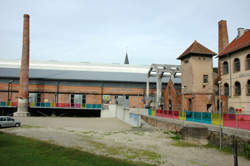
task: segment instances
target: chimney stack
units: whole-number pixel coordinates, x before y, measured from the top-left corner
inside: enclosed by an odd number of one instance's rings
[[[30,40],[29,35],[29,16],[28,14],[24,14],[24,20],[23,35],[23,39],[22,56],[21,63],[20,76],[19,85],[18,104],[18,109],[16,113],[14,113],[14,116],[27,116],[29,115],[28,110],[28,95],[29,77],[29,51],[30,43],[29,45]]]
[[[239,38],[244,34],[245,30],[246,29],[239,27],[241,28],[236,29],[238,30],[238,34],[237,38]]]
[[[220,54],[225,48],[228,44],[229,43],[228,40],[227,24],[226,20],[222,20],[218,22],[218,54]],[[218,77],[220,81],[221,78],[221,68],[220,57],[218,60]]]
[[[218,45],[219,43],[218,48],[218,53],[219,55],[228,44],[228,35],[227,28],[227,24],[226,20],[222,20],[218,22],[218,31],[219,33],[218,38],[219,42]]]

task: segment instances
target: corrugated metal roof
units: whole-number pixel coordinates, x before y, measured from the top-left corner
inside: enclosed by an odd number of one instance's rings
[[[30,69],[29,74],[30,79],[38,79],[59,80],[69,80],[90,81],[97,81],[118,82],[131,82],[146,83],[146,73],[136,73],[116,72],[111,72],[91,71],[84,71],[64,70],[57,70],[37,69]],[[5,77],[19,78],[20,71],[19,68],[2,68],[4,67],[0,68],[0,77]],[[181,79],[176,77],[175,82],[176,83],[181,83]],[[162,82],[166,83],[168,82],[168,78],[164,77]],[[155,78],[151,78],[149,82],[155,82]]]

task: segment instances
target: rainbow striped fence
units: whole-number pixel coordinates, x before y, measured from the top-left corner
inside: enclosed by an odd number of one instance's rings
[[[148,109],[148,116],[153,116],[165,118],[181,120],[196,122],[201,123],[210,124],[219,126],[220,124],[220,122],[219,113],[200,112],[196,112],[184,111],[184,115],[183,112],[176,111],[162,110],[158,110]],[[222,115],[221,124],[222,126],[226,127],[237,128],[241,129],[250,130],[250,115],[244,114],[231,114],[225,113]]]
[[[78,104],[62,103],[52,103],[54,102],[50,103],[48,102],[44,103],[40,103],[30,102],[29,105],[32,108],[36,107],[43,108],[68,108],[89,109],[102,109],[102,105],[100,104]],[[0,107],[17,107],[17,102],[0,102]]]

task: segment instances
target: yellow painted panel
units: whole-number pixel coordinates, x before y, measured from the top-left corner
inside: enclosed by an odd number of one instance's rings
[[[220,123],[219,113],[212,113],[212,124],[214,125],[218,125],[219,127]],[[221,120],[221,124],[223,127],[223,116]]]

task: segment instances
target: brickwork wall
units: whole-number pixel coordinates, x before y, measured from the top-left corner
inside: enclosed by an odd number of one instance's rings
[[[110,95],[111,100],[111,104],[114,104],[114,96],[117,95],[123,96],[124,95],[129,95],[129,106],[132,108],[144,108],[145,101],[142,99],[144,99],[145,89],[143,88],[132,88],[106,87],[82,86],[70,86],[59,84],[58,104],[59,103],[70,103],[70,94],[86,94],[86,103],[89,104],[101,104],[102,102],[102,98],[101,94],[106,95]],[[41,102],[56,102],[55,100],[55,96],[57,91],[57,87],[56,85],[52,85],[40,84],[39,85],[35,84],[30,84],[29,87],[29,93],[41,93]],[[20,85],[12,83],[12,91],[16,91],[17,92],[12,92],[12,100],[13,102],[17,102],[17,97],[19,86]],[[7,91],[8,89],[8,83],[0,83],[0,91]],[[7,92],[0,92],[0,101],[7,101]],[[155,89],[151,87],[150,92],[151,96],[155,96]],[[165,89],[163,89],[163,93],[162,93],[164,96]],[[176,98],[176,96],[172,97],[170,98]],[[176,93],[172,92],[171,95]]]
[[[185,94],[184,97],[184,110],[186,110],[196,112],[208,112],[207,108],[207,104],[211,104],[213,107],[214,103],[214,100],[213,95],[199,94]],[[193,100],[192,101],[192,110],[189,109],[189,99]]]
[[[169,110],[170,106],[169,100],[171,100],[172,104],[172,110],[179,111],[181,111],[181,105],[182,103],[181,94],[178,94],[175,89],[173,85],[172,81],[169,81],[169,82],[164,92],[163,91],[164,99],[164,104],[165,108],[163,109],[168,110]]]

